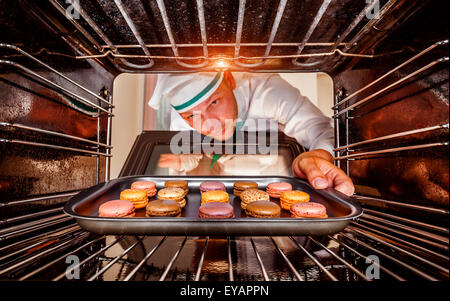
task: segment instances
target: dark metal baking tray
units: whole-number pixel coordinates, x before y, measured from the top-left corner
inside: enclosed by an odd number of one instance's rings
[[[64,212],[69,215],[74,217],[81,227],[91,232],[102,234],[155,235],[187,235],[191,236],[210,235],[247,235],[258,236],[311,235],[323,235],[336,233],[344,229],[352,219],[359,217],[362,213],[361,207],[355,202],[343,194],[333,189],[314,190],[307,182],[297,178],[276,176],[243,176],[239,177],[233,176],[208,177],[196,176],[188,177],[172,176],[130,176],[115,179],[89,188],[72,197],[65,205]],[[287,210],[282,210],[281,218],[255,218],[246,216],[245,211],[240,208],[240,199],[232,194],[233,190],[233,184],[237,181],[256,181],[261,189],[265,190],[268,183],[284,181],[291,183],[294,190],[301,190],[310,194],[311,201],[321,203],[327,208],[328,218],[312,219],[308,218],[292,218]],[[155,182],[158,190],[163,188],[166,180],[188,180],[189,193],[186,197],[187,203],[180,217],[145,217],[145,208],[136,210],[136,216],[131,218],[107,218],[98,216],[98,209],[101,204],[110,200],[118,199],[121,191],[130,188],[132,181],[147,180]],[[200,196],[199,187],[201,182],[209,180],[219,181],[224,183],[230,196],[230,203],[234,208],[235,218],[229,219],[200,219],[197,214],[200,203]],[[280,204],[278,199],[270,199],[276,203]]]

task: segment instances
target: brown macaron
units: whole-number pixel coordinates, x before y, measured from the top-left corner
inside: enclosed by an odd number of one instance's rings
[[[171,187],[175,187],[183,189],[185,192],[185,196],[187,195],[189,191],[188,188],[188,182],[184,180],[169,180],[171,181],[166,181],[164,185],[165,185],[166,188]]]
[[[180,216],[181,212],[181,208],[178,203],[172,200],[156,200],[154,201],[150,201],[146,207],[146,216],[171,216],[173,217]]]
[[[262,190],[254,189],[248,189],[244,191],[243,191],[240,196],[241,200],[241,207],[242,209],[246,209],[247,205],[252,202],[262,200],[270,201],[270,197],[268,193]]]
[[[234,185],[233,194],[236,196],[240,196],[242,192],[248,189],[258,189],[258,185],[256,182],[248,181],[237,181],[239,182],[235,182]]]
[[[245,213],[249,216],[259,218],[271,218],[280,217],[281,212],[281,208],[275,203],[270,201],[261,200],[259,201],[252,202],[248,204],[245,210]]]
[[[186,192],[182,189],[177,187],[169,187],[159,190],[157,196],[159,200],[172,200],[176,202],[180,205],[181,208],[184,208],[186,204],[185,193]]]
[[[120,194],[120,199],[122,200],[126,200],[132,202],[136,210],[137,209],[144,208],[148,203],[148,199],[146,190],[134,189],[125,189],[127,190],[123,190]]]

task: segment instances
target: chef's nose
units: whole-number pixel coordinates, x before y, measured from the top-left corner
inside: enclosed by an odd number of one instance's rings
[[[202,123],[202,130],[201,132],[205,135],[207,135],[213,132],[217,132],[222,126],[222,124],[219,119],[216,118],[211,116],[205,116]]]

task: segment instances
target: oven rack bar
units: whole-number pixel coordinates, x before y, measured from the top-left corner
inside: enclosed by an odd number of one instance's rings
[[[53,87],[57,91],[61,91],[74,98],[91,108],[99,110],[109,115],[114,115],[106,109],[77,94],[46,78],[26,67],[13,61],[6,60],[0,59],[0,64],[11,66],[15,67],[36,78],[40,80]],[[92,114],[93,117],[98,117],[97,114]]]
[[[8,273],[16,269],[18,269],[30,263],[35,262],[42,259],[42,258],[50,255],[61,250],[61,248],[70,246],[73,242],[73,239],[78,236],[79,237],[86,237],[90,234],[84,231],[80,231],[82,232],[70,234],[66,237],[60,238],[57,242],[46,247],[41,248],[40,250],[28,257],[23,260],[19,261],[0,270],[0,276]]]
[[[66,225],[62,227],[38,234],[35,236],[23,239],[7,245],[0,247],[0,252],[7,252],[7,250],[11,250],[17,247],[22,245],[22,246],[30,243],[32,244],[37,241],[45,242],[48,239],[54,236],[58,233],[67,232],[72,232],[72,230],[81,229],[79,225],[77,224],[73,224],[69,225]]]
[[[367,156],[372,155],[390,153],[411,150],[423,149],[428,148],[442,146],[448,146],[449,142],[447,141],[445,142],[440,142],[424,144],[408,146],[402,147],[385,149],[381,150],[365,152],[336,157],[334,159],[335,161],[353,158],[358,158]]]
[[[234,63],[239,66],[246,68],[251,68],[260,66],[264,64],[266,60],[269,55],[280,23],[284,12],[287,1],[288,0],[280,0],[275,18],[272,25],[271,31],[263,57],[260,62],[252,63],[245,63],[238,61],[240,60],[235,60]],[[238,18],[242,18],[242,23],[243,23],[245,8],[245,3],[244,5],[244,9],[238,12],[243,14],[238,16],[240,17]],[[242,31],[242,29],[240,33],[241,35]],[[240,36],[239,39],[240,41]]]
[[[49,65],[43,62],[27,52],[16,46],[15,45],[0,43],[0,48],[5,48],[9,49],[14,50],[36,62],[42,66],[56,74],[72,84],[76,86],[107,105],[108,105],[108,107],[114,108],[114,105],[99,95],[98,95],[70,78],[62,73],[58,71]]]
[[[345,243],[329,235],[328,234],[328,238],[339,244],[341,246],[353,253],[362,258],[367,262],[369,262],[388,274],[395,279],[399,281],[406,281],[406,279],[398,275],[392,271],[381,265],[377,262],[374,260],[369,258],[361,253],[355,249],[349,246]]]
[[[347,228],[352,232],[356,233],[372,240],[391,249],[404,255],[414,259],[416,262],[420,262],[432,268],[432,269],[440,271],[449,276],[449,272],[448,268],[439,265],[426,259],[411,252],[379,238],[371,234],[366,231],[362,231],[357,228],[351,226]],[[413,271],[417,274],[429,280],[437,280],[436,278],[427,274],[422,270],[418,270],[409,265],[409,269]],[[386,255],[386,254],[380,251],[378,253]],[[359,240],[358,243],[362,243]]]
[[[341,115],[355,108],[367,103],[372,100],[377,96],[383,93],[388,90],[397,86],[409,79],[427,70],[436,65],[441,63],[445,63],[449,61],[449,57],[442,57],[424,66],[394,82],[372,94],[357,102],[348,106],[344,109],[339,111],[338,113],[333,116],[333,118],[337,118]]]
[[[414,210],[416,214],[424,213],[442,215],[440,216],[448,217],[450,213],[448,208],[437,208],[435,207],[409,203],[392,200],[384,199],[372,196],[363,195],[356,193],[351,197],[358,202],[363,204],[374,205],[384,208],[387,206],[409,209]]]
[[[163,0],[157,0],[158,7],[160,11],[163,21],[166,33],[168,37],[171,44],[172,50],[176,58],[176,62],[181,66],[189,68],[199,68],[204,67],[209,63],[205,60],[204,62],[197,64],[190,64],[182,62],[178,59],[179,56],[178,51],[178,47],[176,43],[170,26],[169,17],[168,17],[164,2]],[[198,14],[200,25],[202,37],[202,43],[204,54],[205,56],[205,49],[207,55],[207,49],[205,43],[207,39],[206,34],[206,29],[202,26],[204,26],[204,22],[201,22],[202,17],[204,21],[204,15],[203,17],[201,15],[204,10],[200,11],[200,7],[203,8],[203,4],[199,6],[197,1],[197,6]]]
[[[383,244],[387,244],[373,235],[354,227],[350,226],[343,232],[327,237],[332,241],[358,258],[368,260],[368,255],[377,254],[419,276],[429,280],[437,280],[436,278],[400,259],[394,257],[382,250],[371,246],[356,238],[362,236]],[[136,263],[132,263],[127,260],[123,260],[124,256],[142,243],[146,236],[136,238],[135,242],[116,256],[106,258],[109,262],[95,272],[93,276],[89,277],[88,281],[99,280],[103,274],[117,264],[131,264],[135,267],[125,276],[124,281],[132,280],[137,272],[141,272],[143,267],[149,267],[152,255],[159,249],[161,249],[167,237],[162,237],[156,245],[146,252],[142,260]],[[50,268],[68,256],[76,253],[93,244],[105,240],[105,235],[95,238],[91,238],[75,249],[69,250],[55,259],[36,268],[20,278],[20,280],[27,280],[38,273]],[[21,267],[32,261],[45,258],[46,255],[57,251],[68,244],[74,238],[67,240],[60,240],[57,244],[46,246],[28,258],[0,271],[1,275],[5,274]],[[314,238],[308,235],[308,239],[341,263],[361,279],[370,280],[364,273],[364,269],[335,252]],[[76,268],[80,268],[91,262],[100,261],[101,254],[120,242],[125,236],[111,238],[111,242],[105,245],[75,266],[71,266],[70,271]],[[323,265],[319,259],[303,247],[294,237],[290,237],[291,241],[303,253],[331,280],[337,281],[336,276],[329,272],[329,268]],[[291,271],[297,280],[306,280],[294,266],[282,249],[272,237],[267,237],[274,247],[274,251],[279,253],[283,259],[286,267],[286,271]],[[164,281],[184,247],[188,237],[181,237],[179,246],[172,255],[168,256],[169,262],[162,271],[160,279]],[[250,237],[245,241],[250,241],[262,272],[263,280],[270,280],[270,273],[265,266],[254,239]],[[381,262],[372,261],[370,263],[380,268],[384,273],[397,280],[405,280],[404,276],[398,274]],[[201,255],[200,261],[196,268],[195,279],[200,280],[203,262],[206,257],[206,252],[208,241],[215,238],[206,237]],[[387,242],[388,246],[408,256],[418,256],[406,250],[400,248]],[[446,269],[424,259],[420,259],[423,263],[448,273]],[[227,252],[229,266],[233,267],[230,248]],[[52,280],[62,280],[67,273],[63,272]],[[81,230],[76,236],[82,236],[88,233]],[[24,247],[22,251],[32,248],[31,245]],[[235,280],[231,273],[228,280]],[[229,236],[227,242],[231,241]],[[351,246],[347,242],[352,242]],[[71,231],[69,234],[74,235]],[[37,244],[33,243],[33,247]]]
[[[375,80],[347,96],[332,107],[332,109],[338,109],[339,106],[351,99],[355,96],[366,90],[395,72],[405,66],[429,52],[439,46],[448,44],[449,40],[444,40],[435,43],[430,46],[394,68],[387,72],[383,75],[379,77]]]
[[[125,20],[127,24],[141,48],[145,55],[146,55],[150,56],[150,52],[147,47],[146,47],[144,42],[133,21],[128,14],[121,0],[114,0],[114,2],[119,10],[122,16]],[[145,66],[150,69],[154,64],[153,60],[149,59],[149,64]]]
[[[449,257],[443,254],[429,249],[401,238],[387,233],[369,226],[362,223],[357,223],[353,226],[363,231],[372,233],[372,234],[389,240],[391,243],[404,248],[408,248],[417,252],[421,252],[423,255],[427,255],[432,256],[436,259],[442,260],[447,262],[449,261]],[[391,231],[388,228],[387,231]]]
[[[66,9],[62,7],[60,3],[55,0],[48,0],[63,16],[66,16],[67,18],[76,29],[94,46],[94,48],[102,52],[104,47],[99,44],[75,19],[67,16]],[[119,53],[113,44],[100,28],[89,16],[80,5],[78,5],[72,0],[68,0],[73,8],[75,8],[87,23],[106,44],[112,49],[114,53]],[[120,57],[120,62],[126,66],[132,68],[136,69],[143,68],[148,68],[149,64],[142,65],[134,64],[121,58]],[[127,70],[119,66],[114,60],[109,60],[119,71],[126,72]],[[137,46],[140,47],[140,45]]]
[[[207,43],[207,47],[228,47],[236,49],[241,46],[246,47],[267,47],[268,43],[266,42],[239,42],[239,39],[233,43]],[[113,48],[121,49],[139,48],[141,45],[131,44],[117,44],[112,47],[108,45],[101,45],[102,50]],[[334,46],[336,42],[308,42],[304,44],[304,47],[327,47]],[[270,45],[273,47],[298,47],[302,45],[302,43],[294,42],[274,42]],[[181,43],[177,44],[177,48],[199,48],[203,47],[203,44],[195,43],[185,44],[187,43]],[[170,48],[173,46],[170,44],[146,44],[146,48]],[[39,52],[45,51],[50,54],[59,55],[56,53],[49,52],[46,48],[42,48]],[[338,44],[339,47],[347,46],[349,43],[343,42]],[[65,54],[59,54],[60,55],[68,56]],[[242,1],[246,0],[239,0]]]
[[[301,54],[301,53],[305,47],[306,43],[307,43],[318,24],[323,16],[323,15],[331,2],[331,0],[324,0],[321,5],[312,22],[300,45],[299,45],[296,53],[297,55]],[[292,64],[296,66],[304,66],[304,65],[298,62],[296,58],[292,60]]]
[[[369,214],[383,217],[388,219],[397,221],[403,223],[409,224],[421,228],[425,228],[429,230],[438,232],[443,233],[448,235],[449,233],[449,229],[447,228],[442,227],[422,222],[390,214],[378,211],[365,208],[364,209],[364,213],[368,213]]]
[[[194,281],[200,281],[201,277],[201,272],[203,265],[204,260],[207,248],[209,240],[209,236],[207,236],[205,240],[205,242],[200,259],[195,276]]]
[[[82,190],[77,190],[75,191],[71,191],[54,193],[52,194],[42,195],[34,197],[21,199],[20,200],[10,201],[0,203],[0,208],[11,206],[26,204],[34,202],[59,198],[68,197],[73,196],[79,193]]]
[[[365,211],[358,221],[363,221],[367,220],[380,225],[386,225],[391,229],[395,229],[395,228],[403,230],[405,232],[414,233],[413,237],[417,237],[419,236],[427,238],[432,241],[440,243],[447,246],[449,245],[449,238],[444,236],[409,226],[383,218],[370,214]]]
[[[377,0],[373,0],[371,1],[366,1],[367,5],[363,9],[353,20],[350,24],[339,36],[332,48],[331,53],[335,53],[338,51],[337,46],[346,39],[346,38],[355,28],[363,19],[367,14],[378,2]],[[308,31],[304,39],[304,42],[308,41],[312,33],[316,27],[326,9],[328,5],[329,0],[324,0],[324,1]],[[297,62],[297,59],[293,59],[292,63],[297,66],[313,66],[326,63],[328,58],[326,58],[321,60],[309,63],[301,63]],[[299,48],[296,54],[300,54],[303,48]],[[380,10],[378,17],[382,16],[381,12],[384,10]],[[392,0],[389,2],[395,2],[398,0]],[[388,2],[385,6],[389,4]],[[342,53],[338,52],[340,54]]]
[[[424,239],[423,236],[415,236],[405,232],[404,230],[398,230],[390,226],[385,225],[380,222],[374,222],[366,218],[361,218],[357,224],[360,225],[367,225],[371,227],[371,229],[381,229],[382,231],[386,231],[394,233],[397,235],[404,237],[408,239],[413,240],[419,243],[425,244],[434,248],[438,249],[442,252],[448,251],[448,243],[442,242],[442,243],[435,240],[430,240],[433,239],[429,237]]]
[[[34,142],[27,141],[14,139],[10,139],[0,138],[0,142],[5,143],[10,143],[24,145],[42,147],[55,149],[62,150],[78,152],[97,156],[102,156],[109,157],[113,156],[111,154],[93,151],[86,150],[77,148],[61,146],[57,145],[49,144]]]
[[[62,237],[66,235],[70,235],[75,233],[82,229],[78,226],[69,226],[64,229],[68,231],[61,231],[61,229],[56,230],[59,232],[63,232],[56,235],[51,235],[46,234],[46,237],[43,237],[43,239],[35,239],[33,243],[25,246],[25,247],[16,250],[12,252],[2,253],[5,254],[0,257],[0,262],[3,266],[3,264],[7,258],[13,257],[19,254],[23,254],[23,253],[33,249],[34,248],[36,248],[41,249],[43,245],[44,246],[48,245],[58,240]],[[19,242],[24,244],[24,241]],[[12,245],[7,247],[12,248]]]
[[[73,58],[80,59],[87,59],[107,57],[109,55],[118,58],[127,58],[142,59],[146,58],[157,59],[182,60],[205,60],[214,61],[220,58],[221,60],[234,62],[236,64],[240,64],[245,67],[252,67],[247,65],[253,65],[240,62],[237,63],[238,60],[256,60],[279,59],[305,58],[314,57],[331,56],[337,54],[342,56],[366,58],[374,58],[382,56],[390,55],[404,51],[400,50],[386,53],[374,54],[357,54],[345,52],[337,48],[332,51],[315,53],[307,54],[296,54],[278,55],[256,56],[249,57],[247,56],[230,57],[224,56],[216,57],[194,56],[196,57],[182,56],[174,56],[152,55],[143,55],[121,54],[115,54],[109,50],[101,54],[92,55],[77,56]],[[254,64],[258,64],[261,65],[261,62],[260,62]]]
[[[28,130],[45,134],[61,137],[88,143],[107,148],[113,148],[111,147],[113,146],[102,143],[83,138],[75,136],[57,132],[46,130],[21,124],[15,123],[4,122],[0,121],[0,126],[8,127],[12,127],[22,129]]]
[[[57,212],[63,211],[63,207],[59,207],[57,208],[51,209],[28,214],[15,217],[12,218],[8,218],[0,219],[0,227],[4,225],[5,225],[25,220],[34,218],[45,215],[51,214]]]
[[[65,271],[53,279],[53,281],[57,281],[61,279],[70,272],[78,268],[92,259],[97,257],[100,254],[104,252],[114,245],[121,241],[124,237],[125,236],[121,236],[116,239],[107,245],[91,255],[82,261],[75,265],[73,265]],[[95,242],[105,238],[106,237],[100,237],[89,243],[87,244],[91,244]],[[59,260],[64,258],[68,255],[59,258]],[[78,248],[82,250],[82,247]],[[74,253],[75,252],[71,252],[70,254]],[[52,264],[51,262],[49,266]]]
[[[426,279],[427,280],[434,281],[438,280],[438,279],[425,273],[419,269],[404,262],[390,255],[385,252],[380,251],[380,250],[369,245],[361,241],[351,237],[347,234],[350,232],[345,232],[347,233],[340,233],[339,235],[369,250],[374,253],[379,255],[387,259],[396,264],[401,266],[411,272]],[[356,230],[352,229],[354,228],[349,228],[349,231],[353,233],[357,234],[366,235],[363,233],[361,233]]]
[[[340,151],[358,146],[365,144],[374,142],[387,140],[406,136],[415,134],[444,129],[448,129],[449,127],[449,123],[439,125],[422,128],[408,131],[401,132],[389,135],[374,138],[358,142],[353,143],[348,145],[338,147],[333,149],[335,151]]]
[[[66,222],[72,220],[74,220],[73,217],[68,216],[65,214],[61,214],[42,219],[6,228],[0,229],[0,241],[6,240],[35,231],[57,224]]]

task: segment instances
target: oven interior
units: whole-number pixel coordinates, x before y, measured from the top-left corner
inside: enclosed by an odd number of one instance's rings
[[[205,1],[201,0],[150,1],[58,0],[0,0],[0,260],[0,279],[9,280],[330,280],[352,281],[381,279],[408,280],[416,279],[440,280],[449,278],[448,91],[448,22],[446,4],[435,1],[377,0],[300,1],[274,0]],[[65,202],[83,189],[110,179],[111,132],[121,128],[114,123],[113,82],[120,73],[146,73],[214,71],[225,67],[232,72],[327,72],[334,81],[335,162],[355,181],[356,193],[351,197],[362,205],[365,213],[342,232],[324,237],[172,237],[95,235],[80,228],[73,219],[61,212]],[[171,133],[147,131],[139,135],[121,171],[121,176],[151,174],[151,155],[156,146],[166,145]],[[303,150],[294,143],[290,150],[294,156]]]

